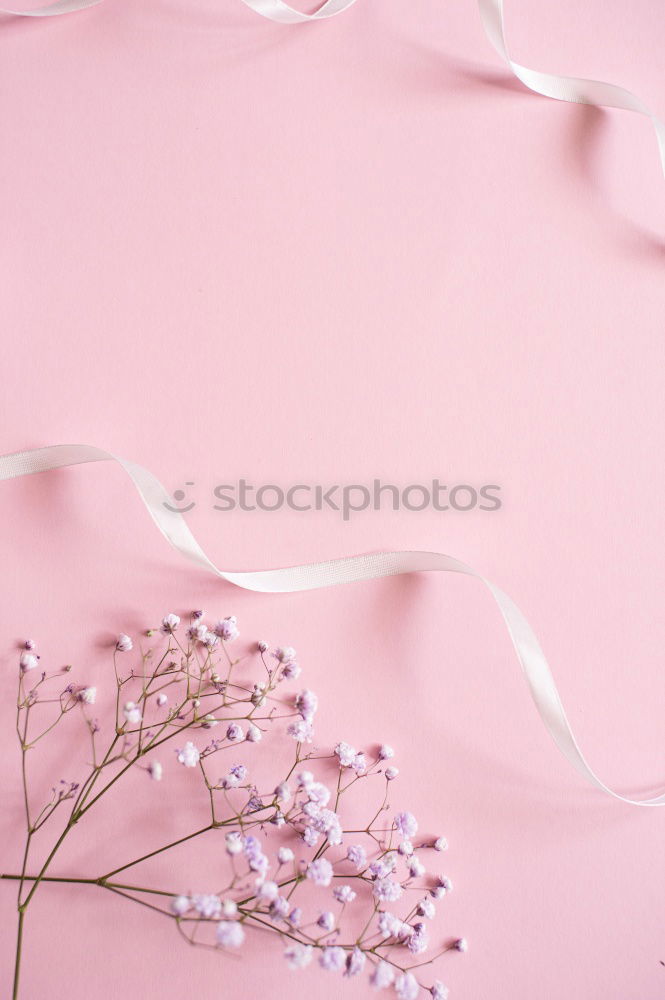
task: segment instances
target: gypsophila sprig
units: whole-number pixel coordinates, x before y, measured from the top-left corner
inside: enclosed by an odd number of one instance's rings
[[[122,632],[115,641],[109,685],[115,697],[114,719],[101,721],[91,713],[101,702],[102,689],[85,681],[63,683],[63,671],[37,671],[41,661],[33,639],[24,643],[19,657],[16,727],[20,746],[26,833],[22,869],[0,877],[18,883],[18,928],[13,997],[18,998],[25,916],[39,886],[52,881],[99,887],[170,917],[180,935],[190,943],[238,953],[250,934],[271,934],[282,942],[286,969],[298,970],[316,961],[326,975],[366,976],[371,987],[390,990],[398,1000],[449,996],[441,981],[425,982],[422,973],[445,952],[468,950],[466,938],[441,939],[434,929],[439,903],[453,887],[436,860],[448,844],[440,835],[418,842],[419,822],[410,811],[391,802],[399,769],[390,764],[396,752],[386,742],[360,749],[341,739],[329,751],[314,744],[319,698],[309,687],[288,688],[302,673],[293,647],[255,644],[257,679],[240,681],[229,646],[240,635],[235,616],[204,623],[204,612],[196,611],[188,625],[172,612],[145,633],[152,645]],[[138,767],[168,795],[168,772],[177,767],[198,784],[210,811],[207,825],[93,877],[53,877],[48,872],[62,844],[103,796],[117,793],[119,778]],[[28,756],[52,730],[69,717],[77,718],[89,740],[91,763],[79,781],[56,780],[49,801],[34,806],[29,786]],[[149,888],[133,880],[142,862],[208,833],[220,838],[221,868],[199,892],[190,890],[186,867],[169,887]],[[48,823],[54,827],[54,842],[44,861],[33,872],[34,836]],[[263,764],[281,759],[268,749],[275,739],[291,748],[289,766],[265,781]],[[369,816],[358,822],[358,806],[370,803]]]

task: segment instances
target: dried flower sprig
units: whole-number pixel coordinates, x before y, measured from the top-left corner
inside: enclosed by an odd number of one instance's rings
[[[249,930],[272,933],[283,940],[288,967],[300,969],[316,959],[322,969],[352,977],[368,972],[372,987],[391,990],[398,1000],[416,1000],[424,990],[436,1000],[445,1000],[449,993],[439,980],[425,986],[419,972],[448,950],[466,951],[463,937],[441,945],[430,954],[430,926],[436,914],[436,902],[453,889],[449,877],[428,872],[424,859],[448,848],[442,836],[417,843],[418,823],[410,811],[392,811],[388,799],[399,770],[390,763],[395,751],[384,743],[370,753],[342,741],[326,753],[312,746],[318,697],[306,688],[291,696],[282,695],[285,683],[300,677],[295,649],[256,643],[261,680],[241,681],[227,646],[239,637],[236,619],[230,616],[209,627],[198,610],[185,628],[176,614],[165,615],[159,628],[145,633],[157,641],[140,655],[140,669],[122,673],[121,662],[135,647],[130,635],[119,635],[113,657],[115,680],[115,719],[110,741],[102,750],[102,726],[90,713],[97,700],[97,688],[72,682],[52,695],[62,671],[37,673],[40,659],[30,639],[20,654],[16,725],[20,748],[26,832],[21,872],[0,877],[18,882],[18,927],[13,996],[18,997],[25,914],[40,884],[51,882],[94,885],[170,917],[189,944],[228,950],[240,949]],[[50,876],[50,867],[60,847],[83,817],[131,768],[142,767],[153,781],[162,781],[165,767],[157,756],[173,740],[176,765],[197,772],[211,811],[208,824],[94,878]],[[221,831],[227,864],[221,883],[200,892],[150,888],[125,881],[128,869],[212,830]],[[88,732],[92,760],[85,778],[79,782],[60,781],[41,810],[33,809],[28,783],[28,755],[65,717],[80,713]],[[294,742],[294,759],[286,774],[260,788],[252,772],[251,758],[266,734]],[[345,819],[347,794],[378,777],[382,791],[367,823]],[[37,873],[28,875],[35,833],[64,812],[64,823]],[[212,778],[213,766],[226,751],[233,751],[232,763],[220,778]],[[53,717],[38,724],[37,712],[50,709]]]

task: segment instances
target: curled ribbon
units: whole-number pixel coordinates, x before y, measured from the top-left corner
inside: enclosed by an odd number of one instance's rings
[[[639,98],[624,88],[605,82],[545,73],[525,67],[510,58],[505,39],[504,0],[477,0],[484,29],[492,45],[517,79],[533,92],[556,100],[631,111],[645,116],[652,122],[657,138],[663,171],[665,174],[665,126]],[[349,9],[357,0],[326,0],[312,13],[304,13],[292,7],[283,0],[242,0],[243,3],[258,14],[276,23],[295,24],[327,19]],[[70,13],[96,5],[103,0],[58,0],[43,6],[23,11],[0,8],[0,13],[36,17]]]
[[[649,806],[665,806],[665,792],[651,798],[641,799],[624,796],[612,790],[599,779],[586,761],[573,734],[545,656],[529,623],[512,599],[495,585],[469,566],[445,554],[425,551],[395,551],[374,553],[279,569],[238,572],[220,570],[211,562],[194,537],[181,514],[170,507],[170,496],[154,475],[141,466],[118,457],[107,451],[89,445],[58,445],[0,456],[0,481],[64,467],[101,461],[113,461],[119,464],[130,477],[157,527],[176,550],[198,566],[237,586],[251,591],[281,593],[310,590],[346,583],[422,571],[439,571],[463,574],[480,580],[490,592],[502,615],[537,709],[546,728],[570,764],[592,785],[615,798],[632,805]]]

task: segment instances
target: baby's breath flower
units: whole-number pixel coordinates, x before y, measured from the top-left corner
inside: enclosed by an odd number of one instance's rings
[[[456,940],[454,944],[455,949],[460,952],[466,952],[468,949],[468,943],[465,938],[461,938]]]
[[[263,640],[259,640],[257,643],[257,647],[260,653],[265,653],[269,649],[269,645],[267,641]]]
[[[293,662],[297,656],[295,649],[289,646],[282,648],[277,648],[274,653],[275,658],[282,664],[287,664]]]
[[[237,627],[237,620],[235,616],[231,616],[219,621],[218,621],[214,628],[214,633],[220,638],[225,641],[232,641],[238,638],[240,633]]]
[[[444,851],[448,849],[448,843],[445,837],[437,837],[433,844],[433,848],[437,851],[440,852]]]
[[[140,708],[132,701],[127,701],[123,708],[123,712],[126,722],[130,724],[137,724],[141,722],[142,716]]]
[[[171,911],[177,916],[181,917],[187,913],[191,906],[190,899],[184,895],[180,895],[173,898],[170,905]]]
[[[313,955],[313,946],[297,943],[288,945],[285,951],[284,955],[290,968],[295,969],[303,968],[311,962]]]
[[[346,960],[345,976],[352,977],[361,974],[364,969],[366,961],[366,957],[364,952],[360,948],[356,946],[348,956]]]
[[[163,776],[163,769],[162,764],[158,761],[151,761],[148,767],[148,772],[151,778],[156,781],[161,781]]]
[[[418,994],[420,989],[417,981],[414,975],[408,971],[399,975],[395,982],[395,990],[398,1000],[417,1000]]]
[[[77,690],[76,697],[82,703],[91,705],[95,703],[97,694],[97,687],[89,686],[87,687],[82,687]]]
[[[320,955],[319,962],[322,968],[328,971],[340,972],[344,969],[346,961],[346,954],[343,948],[338,946],[329,946],[324,948]]]
[[[177,759],[183,766],[190,768],[196,767],[200,759],[200,752],[193,742],[187,741],[182,749],[176,749]]]
[[[377,989],[382,989],[386,988],[392,984],[395,977],[395,973],[393,967],[388,964],[385,960],[380,960],[374,969],[371,975],[370,980],[372,986]]]
[[[448,988],[440,981],[436,980],[430,989],[430,992],[433,1000],[448,1000],[449,994]]]
[[[261,741],[263,735],[261,730],[255,724],[251,723],[247,727],[246,737],[247,741],[251,743],[256,743]]]
[[[379,753],[379,758],[382,760],[386,760],[392,758],[394,755],[394,750],[391,745],[384,744],[380,746]]]
[[[236,949],[242,946],[245,938],[245,933],[240,923],[231,921],[221,921],[217,927],[216,935],[218,944],[222,947]]]
[[[329,886],[333,875],[333,869],[331,864],[326,858],[320,858],[309,863],[306,872],[307,878],[313,881],[316,885],[323,886]]]
[[[356,898],[356,893],[351,886],[346,884],[338,887],[333,890],[333,895],[338,902],[345,904],[353,902]]]
[[[176,631],[180,623],[180,617],[171,613],[163,617],[161,627],[162,631],[168,634]]]
[[[39,657],[29,652],[23,652],[20,657],[20,667],[22,672],[25,673],[36,668],[38,664]]]
[[[120,633],[117,639],[116,644],[116,650],[122,652],[130,652],[133,648],[133,642],[130,636],[124,633]]]
[[[388,781],[394,780],[399,774],[399,769],[395,767],[388,767],[385,771],[385,776]]]
[[[417,832],[418,828],[418,824],[413,814],[406,812],[400,812],[395,815],[394,822],[395,829],[404,837],[411,839]]]

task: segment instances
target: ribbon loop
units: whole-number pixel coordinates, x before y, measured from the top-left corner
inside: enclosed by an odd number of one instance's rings
[[[176,550],[200,567],[237,586],[251,591],[279,593],[303,591],[347,583],[415,572],[452,572],[474,577],[484,584],[494,599],[502,615],[537,709],[547,730],[571,765],[591,784],[612,797],[631,805],[648,806],[665,806],[665,791],[654,797],[643,799],[624,796],[611,789],[598,778],[585,759],[572,731],[547,661],[534,632],[524,615],[509,596],[471,567],[443,553],[423,551],[388,551],[284,568],[259,571],[227,571],[218,569],[205,554],[180,513],[167,508],[171,498],[159,480],[148,470],[102,449],[86,445],[59,445],[0,456],[0,481],[73,465],[102,461],[113,461],[119,464],[130,477],[157,527]]]

